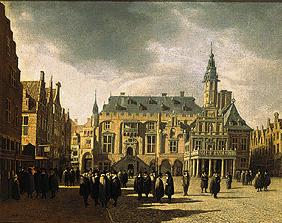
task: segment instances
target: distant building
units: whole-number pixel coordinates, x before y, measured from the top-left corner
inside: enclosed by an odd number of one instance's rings
[[[56,89],[53,89],[53,82],[51,77],[49,88],[46,87],[45,80],[45,72],[40,71],[40,81],[22,81],[23,88],[22,111],[22,144],[24,149],[31,147],[34,147],[35,152],[36,166],[43,167],[61,167],[69,164],[70,160],[71,123],[70,120],[69,113],[66,114],[60,103],[60,90],[61,84],[56,82]]]
[[[260,130],[258,127],[252,131],[251,136],[250,144],[251,152],[251,167],[255,172],[259,170],[263,171],[267,170],[274,176],[282,176],[282,119],[279,119],[279,114],[275,112],[274,117],[274,122],[272,123],[270,122],[270,118],[268,118],[267,123],[267,128],[262,127]]]
[[[210,175],[215,171],[220,172],[223,177],[228,172],[233,173],[237,170],[245,170],[249,168],[249,139],[251,129],[241,117],[235,105],[235,100],[232,100],[232,92],[225,90],[218,91],[218,84],[219,80],[217,76],[213,52],[211,54],[204,80],[204,107],[197,106],[193,97],[186,97],[182,91],[179,96],[168,96],[165,92],[160,96],[129,96],[122,92],[119,96],[110,96],[106,105],[105,103],[102,110],[99,114],[96,97],[93,108],[93,114],[81,132],[81,143],[86,146],[81,146],[80,164],[82,169],[89,168],[91,162],[91,167],[103,170],[113,168],[117,170],[131,170],[135,172],[147,170],[151,171],[155,170],[163,172],[169,170],[175,175],[182,174],[183,169],[189,170],[191,175],[198,176],[205,170]]]
[[[0,199],[8,196],[9,194],[8,187],[9,181],[13,176],[18,167],[33,164],[34,161],[32,155],[28,156],[21,153],[21,121],[22,99],[22,85],[20,81],[20,71],[18,67],[18,58],[16,54],[16,44],[13,39],[13,33],[10,28],[10,21],[5,15],[5,6],[0,2]]]

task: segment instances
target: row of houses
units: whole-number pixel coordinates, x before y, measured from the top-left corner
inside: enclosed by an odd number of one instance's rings
[[[13,38],[13,32],[11,31],[9,19],[5,15],[5,10],[4,5],[0,2],[0,197],[7,197],[9,189],[9,181],[20,167],[36,166],[41,167],[61,167],[68,165],[70,154],[71,123],[69,112],[62,108],[60,100],[60,91],[61,85],[58,81],[54,88],[52,78],[47,88],[45,81],[45,74],[42,70],[38,81],[20,81],[21,73],[18,64],[18,58],[16,52],[16,44]]]

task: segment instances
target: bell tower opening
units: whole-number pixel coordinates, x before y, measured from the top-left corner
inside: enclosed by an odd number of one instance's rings
[[[128,147],[127,150],[127,155],[132,156],[133,155],[133,151],[132,147]]]

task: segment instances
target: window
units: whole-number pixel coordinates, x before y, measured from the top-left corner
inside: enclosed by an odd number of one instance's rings
[[[91,139],[87,139],[86,142],[86,144],[91,144]]]
[[[245,158],[241,158],[241,167],[245,167],[246,165],[247,159]]]
[[[110,122],[108,121],[106,122],[105,123],[105,127],[106,131],[108,129],[110,129]]]
[[[237,138],[232,138],[231,148],[234,150],[237,149]]]
[[[156,142],[156,136],[154,135],[148,135],[147,138],[147,153],[153,153],[155,152]]]
[[[27,116],[23,116],[22,125],[22,134],[24,135],[28,135],[28,129],[29,117]]]
[[[104,135],[103,138],[103,152],[108,153],[110,153],[112,149],[112,136],[110,135]]]
[[[10,67],[10,82],[12,86],[16,88],[16,74],[13,68]]]
[[[199,150],[202,149],[202,144],[201,140],[195,140],[195,150]]]
[[[220,150],[224,150],[225,148],[225,141],[223,140],[219,140],[218,143],[218,149]]]
[[[247,139],[246,138],[242,138],[241,140],[242,150],[247,150]]]
[[[7,97],[6,102],[6,119],[9,124],[11,121],[11,102]]]
[[[78,155],[78,152],[77,151],[73,151],[73,154],[71,155],[76,156]]]
[[[148,126],[148,130],[155,130],[155,123],[153,122],[149,122],[147,126]]]
[[[202,129],[203,125],[202,122],[199,122],[199,132],[201,133],[203,131],[203,127]]]
[[[178,141],[176,140],[171,140],[170,143],[170,152],[174,153],[177,152],[178,145]]]

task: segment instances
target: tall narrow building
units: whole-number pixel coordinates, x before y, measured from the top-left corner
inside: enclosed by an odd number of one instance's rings
[[[18,58],[16,52],[16,44],[13,39],[13,33],[10,27],[10,20],[5,15],[5,6],[0,2],[0,199],[9,197],[9,191],[8,180],[12,178],[17,168],[27,162],[33,162],[32,157],[21,155],[21,125],[22,117],[21,119],[22,103],[22,85],[20,81],[20,71],[18,67]]]

